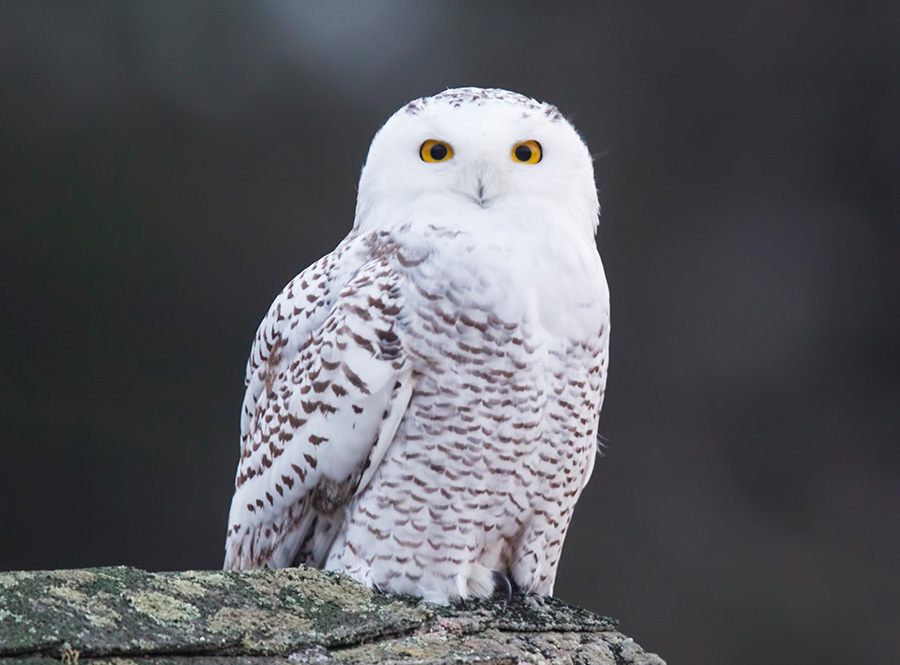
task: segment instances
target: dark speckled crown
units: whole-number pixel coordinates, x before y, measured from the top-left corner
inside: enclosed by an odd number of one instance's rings
[[[473,104],[481,106],[488,102],[498,101],[517,106],[523,107],[526,116],[532,113],[542,113],[554,122],[563,118],[555,106],[535,100],[524,95],[502,89],[492,88],[487,89],[472,87],[465,87],[446,90],[433,96],[419,98],[408,103],[402,110],[411,115],[417,115],[430,103],[447,103],[454,108],[459,108],[464,105]]]

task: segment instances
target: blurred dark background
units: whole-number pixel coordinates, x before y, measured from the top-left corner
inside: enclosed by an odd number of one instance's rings
[[[407,100],[458,85],[503,86],[556,104],[577,125],[594,153],[603,212],[598,239],[612,290],[613,326],[610,382],[600,427],[608,448],[576,513],[557,582],[558,596],[621,620],[623,630],[673,663],[898,663],[900,652],[900,4],[824,1],[654,3],[630,1],[553,9],[550,3],[458,2],[7,2],[0,10],[0,570],[127,564],[158,570],[219,567],[236,462],[244,365],[257,324],[285,282],[340,241],[352,224],[357,176],[371,138],[386,118]]]

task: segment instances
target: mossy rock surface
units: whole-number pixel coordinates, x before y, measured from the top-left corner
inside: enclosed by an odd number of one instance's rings
[[[549,598],[516,594],[508,604],[500,600],[441,606],[371,591],[342,575],[305,568],[232,572],[210,571],[151,573],[125,566],[70,570],[0,573],[0,665],[19,662],[113,663],[207,665],[274,663],[357,664],[369,663],[438,664],[598,663],[604,665],[663,665],[663,661],[617,631],[614,621]]]

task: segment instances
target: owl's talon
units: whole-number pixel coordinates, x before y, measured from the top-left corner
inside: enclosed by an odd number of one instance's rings
[[[494,594],[501,594],[504,598],[504,603],[508,603],[511,599],[512,595],[512,586],[508,578],[503,574],[497,570],[493,570],[492,575],[494,583]]]

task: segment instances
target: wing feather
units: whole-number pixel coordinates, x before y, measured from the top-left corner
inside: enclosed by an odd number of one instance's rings
[[[340,287],[365,260],[357,234],[352,232],[333,251],[320,259],[292,279],[273,302],[257,331],[245,371],[246,390],[241,414],[241,446],[246,448],[246,439],[250,436],[257,410],[257,403],[265,388],[286,365],[283,350],[298,347],[325,321],[337,298]]]

